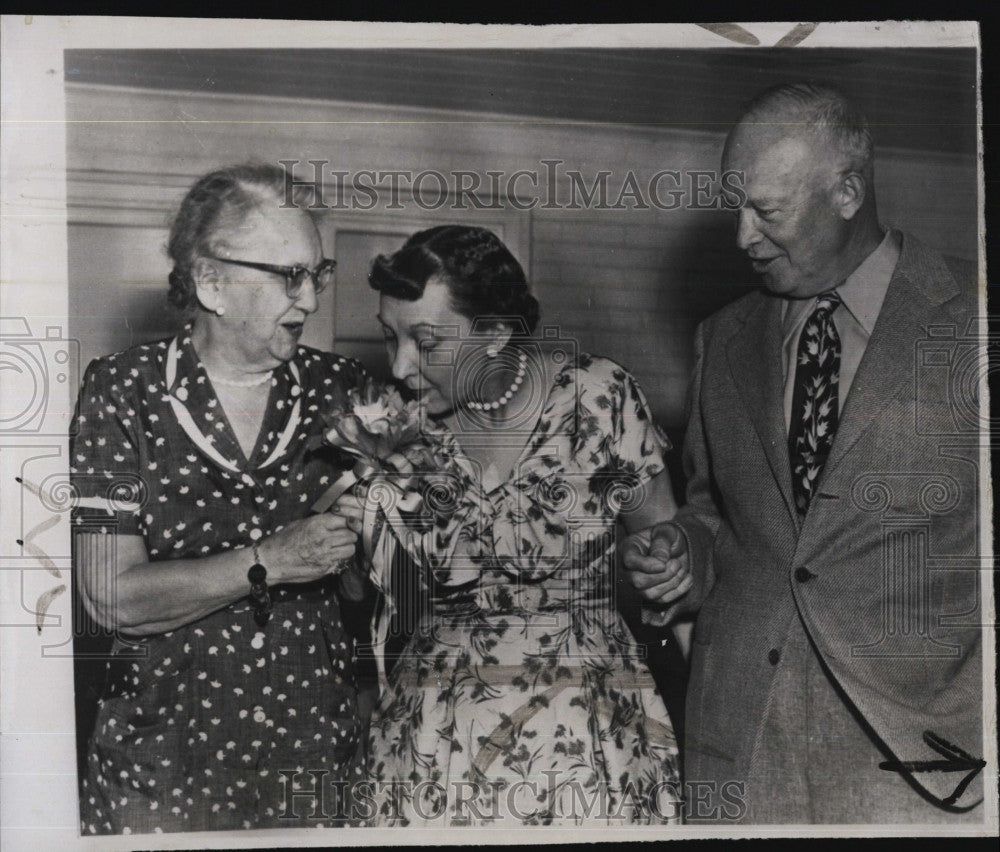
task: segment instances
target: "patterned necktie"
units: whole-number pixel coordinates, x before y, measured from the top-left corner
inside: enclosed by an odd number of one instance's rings
[[[841,342],[831,315],[841,303],[841,297],[832,291],[819,296],[816,307],[803,328],[798,345],[789,438],[789,448],[795,503],[800,517],[806,514],[833,442],[838,424],[838,388],[841,353]]]

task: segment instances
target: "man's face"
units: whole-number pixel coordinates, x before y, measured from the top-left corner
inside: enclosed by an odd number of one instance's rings
[[[839,259],[847,244],[849,227],[835,203],[839,175],[838,160],[830,145],[818,134],[805,134],[767,125],[740,124],[734,129],[728,138],[723,158],[723,170],[741,172],[746,199],[738,211],[737,244],[752,260],[754,270],[762,275],[767,288],[773,293],[794,298],[807,298],[839,285],[842,280]]]

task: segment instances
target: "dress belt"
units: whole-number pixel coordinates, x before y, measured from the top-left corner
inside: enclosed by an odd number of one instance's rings
[[[421,673],[415,668],[396,666],[390,679],[393,686],[419,686],[418,679],[436,686],[440,675],[447,673],[462,676],[462,672],[467,672],[467,678],[494,686],[512,686],[515,680],[537,682],[537,688],[580,687],[609,677],[624,688],[645,689],[656,689],[656,684],[650,672],[645,668],[632,672],[621,670],[601,670],[586,664],[585,658],[578,657],[580,664],[572,663],[572,658],[553,667],[546,667],[537,673],[531,673],[524,665],[492,664],[465,665],[461,670],[455,670],[452,659],[446,660],[446,670],[437,673],[432,664]],[[546,672],[552,674],[552,682],[547,684],[541,675]],[[566,672],[562,676],[556,677],[556,669]],[[455,657],[464,650],[456,648]]]

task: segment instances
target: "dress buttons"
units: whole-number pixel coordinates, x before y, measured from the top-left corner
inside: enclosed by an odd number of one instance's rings
[[[804,566],[800,566],[794,570],[794,577],[797,582],[804,583],[818,576]]]
[[[253,715],[254,721],[258,723],[262,723],[266,721],[267,716],[263,708],[259,706],[254,707]]]
[[[775,648],[769,651],[768,656],[768,661],[773,665],[777,665],[780,659],[780,651]]]

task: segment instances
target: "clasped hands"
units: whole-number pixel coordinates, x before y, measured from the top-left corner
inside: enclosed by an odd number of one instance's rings
[[[626,578],[644,601],[653,604],[666,605],[678,600],[690,590],[693,582],[686,536],[678,525],[665,521],[629,536],[622,550]],[[352,531],[360,532],[363,514],[364,489],[358,489],[360,493],[347,492],[339,498],[332,511],[344,518]]]
[[[629,536],[622,548],[625,577],[645,602],[662,605],[673,603],[689,591],[693,583],[686,535],[679,526],[669,521],[665,521]]]

